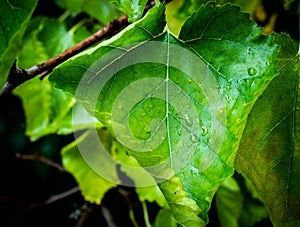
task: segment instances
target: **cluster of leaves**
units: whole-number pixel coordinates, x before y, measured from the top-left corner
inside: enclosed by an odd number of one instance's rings
[[[184,161],[191,154],[189,161],[171,178],[159,183],[142,169],[139,173],[121,167],[121,171],[137,183],[146,179],[153,184],[147,187],[137,187],[136,191],[141,201],[155,202],[162,208],[153,226],[175,226],[179,223],[184,226],[204,226],[209,220],[207,215],[214,197],[221,224],[227,226],[249,225],[269,216],[275,226],[296,226],[300,224],[299,163],[300,124],[299,119],[299,53],[295,42],[285,34],[262,35],[262,29],[235,5],[204,1],[186,1],[179,7],[158,3],[142,17],[146,1],[56,0],[56,4],[67,12],[57,19],[41,16],[31,18],[38,1],[25,1],[2,1],[0,7],[1,30],[0,39],[0,59],[1,87],[5,83],[11,66],[16,58],[19,65],[25,69],[54,56],[88,36],[111,20],[123,14],[127,15],[132,23],[117,35],[83,52],[60,65],[43,82],[36,78],[26,82],[14,90],[14,94],[22,99],[26,117],[26,133],[32,141],[49,134],[68,134],[84,130],[83,134],[75,141],[64,148],[61,153],[64,166],[76,178],[85,200],[99,204],[106,192],[124,181],[119,175],[118,165],[104,167],[117,179],[112,182],[98,175],[86,162],[81,155],[77,144],[87,144],[93,149],[93,131],[88,129],[96,126],[102,141],[112,157],[119,162],[138,168],[152,166],[167,159]],[[160,42],[165,47],[174,45],[195,54],[203,63],[201,81],[171,66],[173,61],[180,62],[193,74],[199,73],[191,60],[179,55],[169,55],[168,49],[163,48],[156,54],[158,63],[146,62],[132,65],[118,72],[104,85],[94,108],[88,97],[97,93],[91,86],[102,76],[97,70],[82,93],[76,93],[85,72],[91,67],[96,59],[102,59],[107,64],[122,62],[124,55],[134,54],[137,49],[152,42]],[[167,133],[161,144],[150,152],[140,152],[125,146],[113,137],[111,117],[117,96],[134,81],[155,77],[159,83],[149,90],[144,91],[134,90],[132,96],[141,96],[141,103],[128,111],[131,131],[137,139],[150,142],[164,125]],[[206,93],[210,88],[208,77],[213,77],[216,85],[210,92],[217,92],[212,96],[221,96],[223,104],[213,109]],[[165,101],[183,106],[189,103],[195,107],[196,118],[188,113],[182,113]],[[171,80],[178,90],[178,94],[164,93],[166,99],[156,98],[157,90],[171,86]],[[72,122],[72,114],[74,110],[81,112],[83,121]],[[105,59],[106,54],[114,50],[123,50],[113,59]],[[233,177],[235,169],[244,176],[244,184]],[[215,146],[218,131],[223,131],[221,146]],[[151,129],[151,120],[157,118],[161,121]],[[253,1],[248,7],[250,11],[258,1]],[[95,112],[97,124],[90,114]],[[252,194],[252,200],[246,196],[245,192]],[[219,114],[225,112],[224,119]],[[83,12],[84,17],[78,21]]]

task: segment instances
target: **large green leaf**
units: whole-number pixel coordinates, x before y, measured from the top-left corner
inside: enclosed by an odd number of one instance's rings
[[[256,103],[252,110],[247,123],[236,160],[236,165],[240,172],[252,182],[261,198],[262,198],[270,214],[271,219],[276,226],[298,226],[300,223],[300,180],[299,176],[300,168],[300,152],[299,148],[300,144],[299,117],[299,55],[297,48],[291,40],[285,34],[280,35],[276,35],[276,42],[282,47],[278,57],[279,59],[280,75],[272,81],[268,87]]]
[[[150,172],[157,182],[178,222],[184,225],[201,226],[208,222],[207,212],[214,194],[220,182],[232,175],[235,156],[248,114],[255,101],[266,87],[270,80],[277,75],[275,57],[277,52],[271,38],[261,35],[262,30],[249,20],[249,14],[240,13],[238,7],[230,5],[218,7],[209,4],[204,6],[185,23],[178,38],[174,37],[168,31],[164,31],[164,7],[155,7],[142,19],[133,24],[116,36],[64,63],[51,74],[50,80],[54,85],[73,95],[93,114],[108,127],[119,142],[129,149],[129,154],[135,157],[141,166]]]
[[[0,87],[2,87],[6,81],[11,67],[21,47],[21,41],[29,20],[37,3],[37,0],[20,1],[16,0],[2,0],[0,3]]]

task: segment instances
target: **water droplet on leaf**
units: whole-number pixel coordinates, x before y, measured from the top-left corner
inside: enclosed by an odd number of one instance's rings
[[[208,133],[208,129],[206,127],[202,127],[202,136],[204,136]]]
[[[190,140],[194,143],[198,142],[198,139],[196,135],[192,134],[190,136]]]
[[[248,68],[248,72],[249,76],[254,76],[257,72],[257,70],[255,68],[251,67],[252,68]]]
[[[182,128],[180,128],[182,127],[178,128],[177,133],[179,134],[177,135],[182,135]]]
[[[183,120],[184,120],[187,126],[191,127],[193,123],[193,122],[189,115],[188,114],[184,114],[183,116]]]

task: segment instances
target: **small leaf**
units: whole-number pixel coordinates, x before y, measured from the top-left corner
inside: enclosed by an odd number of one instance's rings
[[[167,207],[167,203],[161,191],[157,185],[151,185],[153,186],[141,187],[137,187],[136,190],[137,193],[140,201],[156,202],[160,207]]]
[[[270,214],[272,222],[277,226],[298,226],[300,223],[300,196],[299,192],[300,188],[299,180],[300,164],[299,158],[300,154],[299,145],[300,147],[299,108],[299,55],[297,48],[287,35],[282,34],[280,35],[275,35],[276,41],[282,48],[278,56],[279,62],[280,75],[273,80],[265,91],[257,101],[250,114],[246,126],[236,160],[236,166],[239,171],[252,182],[257,192],[264,202]]]
[[[156,217],[155,222],[153,226],[154,227],[168,226],[169,227],[176,227],[178,226],[176,221],[173,216],[172,212],[168,209],[160,209]]]
[[[100,22],[105,25],[109,23],[110,21],[119,17],[120,17],[120,13],[106,0],[62,0],[63,6],[65,8],[72,12],[78,13],[85,13],[92,17],[97,19]]]
[[[243,196],[241,192],[238,183],[233,179],[235,178],[229,178],[222,182],[215,196],[216,206],[219,219],[221,226],[225,226],[238,227],[239,225],[239,218],[241,214],[243,205]]]
[[[112,3],[120,10],[124,12],[127,16],[128,14],[128,21],[132,22],[136,21],[141,18],[147,2],[147,0],[108,0]]]
[[[38,34],[38,39],[43,42],[43,44],[49,56],[50,57],[54,57],[73,45],[72,34],[68,32],[64,25],[58,21],[58,20],[45,17],[41,17],[43,18],[34,18],[40,22],[39,27],[41,27],[42,28]]]
[[[69,134],[73,132],[74,128],[79,129],[88,124],[72,125],[72,112],[71,108],[74,104],[75,100],[60,90],[51,88],[52,87],[46,79],[42,82],[37,77],[21,85],[14,90],[13,93],[21,98],[26,118],[26,134],[33,142],[43,136],[54,133],[61,134]],[[66,48],[72,45],[72,37],[66,30],[62,24],[55,20],[43,17],[33,18],[28,27],[24,36],[24,43],[21,51],[18,57],[18,64],[24,68],[28,68],[34,65],[42,62],[64,50]]]
[[[88,132],[83,135],[77,140],[63,148],[62,153],[62,159],[63,165],[69,173],[70,173],[74,176],[79,185],[82,194],[86,200],[93,203],[100,204],[102,199],[107,191],[112,188],[117,186],[117,184],[110,181],[102,177],[97,173],[87,164],[79,150],[77,145],[81,142],[81,146],[88,146],[91,148],[90,152],[98,152],[93,150],[93,144],[95,143],[94,136],[90,137],[89,132]],[[108,167],[110,171],[117,175],[116,169],[112,166]]]
[[[18,53],[21,48],[21,41],[29,20],[37,4],[37,0],[29,0],[27,1],[1,1],[0,4],[0,87],[4,87],[3,86],[7,79],[10,68],[13,64]]]
[[[183,190],[183,187],[181,181],[178,177],[174,177],[164,182],[159,185],[173,214],[176,219],[178,223],[184,226],[205,226],[205,222],[197,216],[200,212],[199,208],[194,200],[187,197],[187,193]]]

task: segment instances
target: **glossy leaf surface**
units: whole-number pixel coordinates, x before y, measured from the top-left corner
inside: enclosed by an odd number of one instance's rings
[[[10,68],[15,60],[17,54],[20,50],[22,37],[28,24],[30,18],[37,3],[37,0],[19,1],[13,0],[15,1],[1,1],[0,4],[0,87],[2,88],[7,79]]]
[[[208,4],[203,7],[189,19],[185,23],[178,38],[163,30],[164,24],[163,7],[156,7],[147,14],[145,18],[131,25],[118,35],[88,51],[64,63],[51,74],[50,80],[55,86],[75,96],[77,100],[83,103],[89,112],[93,114],[108,127],[115,138],[129,150],[129,154],[136,158],[140,165],[150,172],[158,183],[178,222],[184,225],[194,226],[205,225],[208,220],[207,213],[213,196],[220,182],[233,174],[233,163],[240,139],[251,107],[270,81],[277,75],[276,63],[272,61],[277,52],[271,38],[261,35],[261,29],[249,20],[249,14],[240,13],[238,7],[230,5],[219,7]],[[64,79],[67,74],[68,80]]]
[[[147,1],[148,0],[108,0],[112,3],[120,10],[124,12],[127,16],[128,14],[128,19],[129,21],[133,22],[139,19],[142,15],[146,5]]]

